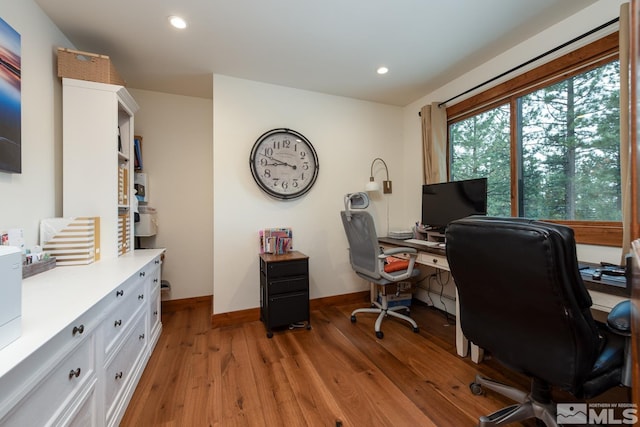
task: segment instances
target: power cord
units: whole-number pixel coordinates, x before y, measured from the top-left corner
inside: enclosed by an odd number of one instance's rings
[[[436,283],[440,285],[440,290],[438,294],[440,302],[442,305],[442,309],[446,322],[451,325],[455,324],[455,320],[452,315],[448,311],[446,305],[444,301],[444,288],[449,282],[451,277],[449,273],[446,273],[439,269],[437,269],[436,273],[432,274],[429,278],[428,287],[427,291],[431,293],[431,285],[432,279],[436,281]],[[444,282],[442,276],[443,274],[447,274],[447,278]]]

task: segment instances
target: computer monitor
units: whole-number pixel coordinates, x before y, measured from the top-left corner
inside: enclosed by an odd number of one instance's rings
[[[487,178],[465,180],[423,185],[422,190],[422,224],[438,231],[443,231],[450,222],[472,215],[487,215]]]

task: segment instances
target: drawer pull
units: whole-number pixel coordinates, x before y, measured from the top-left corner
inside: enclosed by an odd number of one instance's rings
[[[144,294],[139,294],[138,296],[138,300],[143,300],[144,298]]]
[[[154,264],[159,264],[160,262],[161,261],[156,259],[154,262],[156,263]]]
[[[153,313],[154,316],[157,316],[158,315],[158,311],[156,309]]]
[[[118,321],[117,319],[114,323],[114,327],[116,327],[121,326],[122,322],[122,321],[120,318]]]
[[[144,333],[140,335],[139,336],[139,340],[143,340],[145,338],[145,334]]]
[[[75,336],[77,334],[83,334],[84,330],[84,325],[81,324],[80,326],[74,326],[72,331],[72,335]]]
[[[74,377],[78,378],[81,372],[81,368],[77,368],[76,370],[70,370],[69,375],[69,379],[73,379]]]
[[[116,297],[122,296],[124,295],[124,291],[122,290],[118,290],[120,291],[116,291]]]
[[[438,263],[438,259],[435,258],[432,260],[434,264],[437,264]]]
[[[140,277],[144,277],[146,273],[143,271],[144,272],[140,272],[139,275]]]
[[[153,281],[153,283],[158,283],[158,278],[154,278]]]
[[[123,375],[123,372],[122,371],[115,373],[115,380],[121,379]]]

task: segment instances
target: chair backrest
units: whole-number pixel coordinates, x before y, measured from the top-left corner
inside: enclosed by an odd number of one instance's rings
[[[367,211],[348,211],[350,212],[341,211],[341,215],[342,221],[349,245],[349,253],[351,265],[355,272],[374,279],[379,279],[381,276],[378,267],[377,257],[380,253],[380,246],[378,242],[377,235],[373,218]]]
[[[446,229],[446,249],[448,261],[459,295],[461,328],[466,337],[476,344],[488,350],[499,360],[514,369],[572,392],[578,392],[593,367],[603,341],[590,312],[591,300],[579,273],[573,230],[564,226],[525,219],[486,217],[467,217],[453,222]]]

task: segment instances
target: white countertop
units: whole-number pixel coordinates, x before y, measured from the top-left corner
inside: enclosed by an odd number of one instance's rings
[[[155,258],[163,253],[166,249],[146,249],[133,251],[117,258],[102,260],[88,265],[78,266],[59,266],[23,280],[22,285],[22,315],[21,320],[22,332],[20,338],[0,350],[0,378],[29,356],[84,313],[99,302],[114,289]]]

